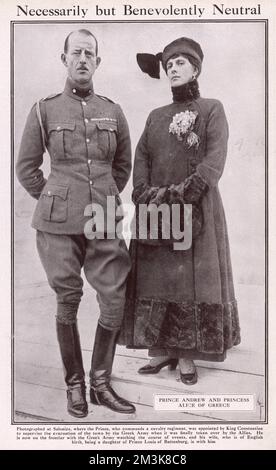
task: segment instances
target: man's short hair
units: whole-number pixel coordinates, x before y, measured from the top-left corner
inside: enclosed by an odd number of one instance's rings
[[[69,40],[70,36],[74,33],[79,33],[83,34],[87,36],[91,36],[94,38],[96,45],[96,57],[98,54],[98,42],[96,38],[89,30],[85,29],[80,29],[76,31],[72,31],[66,38],[64,44],[64,51],[65,55],[68,51],[69,45]]]

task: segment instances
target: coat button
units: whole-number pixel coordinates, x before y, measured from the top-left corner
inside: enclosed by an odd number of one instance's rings
[[[85,106],[88,104],[84,101],[82,101],[82,105]]]
[[[89,143],[90,141],[89,137],[88,139],[87,137],[86,142]]]
[[[50,190],[48,191],[47,192],[48,196],[52,196],[50,195],[52,194]]]
[[[61,130],[61,126],[57,126],[57,129],[58,131]]]
[[[76,93],[76,89],[74,88],[73,87],[72,92],[75,94]]]
[[[85,117],[84,121],[86,124],[90,121],[86,118]]]
[[[89,166],[91,163],[91,159],[89,159],[88,162]]]
[[[90,186],[92,186],[93,185],[93,181],[91,179],[89,182]]]

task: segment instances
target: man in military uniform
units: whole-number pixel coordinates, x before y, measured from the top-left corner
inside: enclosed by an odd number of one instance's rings
[[[89,31],[83,29],[70,33],[66,39],[61,59],[68,72],[64,92],[44,98],[31,109],[23,135],[16,169],[18,178],[29,194],[38,200],[31,226],[37,230],[37,248],[50,285],[56,293],[57,304],[56,327],[67,387],[67,409],[72,416],[85,417],[88,412],[85,390],[85,379],[80,342],[77,326],[77,313],[82,293],[81,267],[83,267],[87,280],[96,291],[100,310],[91,363],[90,380],[90,398],[92,403],[105,406],[120,413],[134,413],[136,407],[118,396],[110,386],[110,379],[116,344],[124,310],[126,280],[130,267],[130,260],[124,240],[119,237],[109,238],[105,229],[105,237],[92,237],[87,232],[87,209],[93,204],[99,204],[107,213],[107,196],[114,196],[117,205],[120,204],[119,194],[124,188],[129,178],[131,169],[131,150],[128,126],[120,106],[105,98],[96,95],[93,90],[92,77],[100,63],[97,40]],[[51,158],[51,171],[47,181],[40,168],[46,147]]]

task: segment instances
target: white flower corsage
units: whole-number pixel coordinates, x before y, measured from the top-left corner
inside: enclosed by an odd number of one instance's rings
[[[185,112],[181,112],[174,115],[169,127],[169,133],[175,134],[179,141],[183,141],[186,135],[186,142],[189,148],[195,145],[197,149],[198,148],[200,140],[198,135],[192,131],[198,114],[199,113],[187,110]]]

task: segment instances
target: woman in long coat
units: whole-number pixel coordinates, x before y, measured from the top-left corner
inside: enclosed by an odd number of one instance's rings
[[[228,126],[223,107],[218,100],[200,98],[197,79],[201,69],[203,53],[199,44],[188,38],[180,38],[167,45],[162,54],[154,56],[147,54],[137,54],[137,60],[142,70],[152,76],[159,78],[159,59],[171,84],[173,103],[151,111],[136,150],[133,179],[134,186],[133,197],[138,221],[140,204],[154,205],[167,204],[170,208],[176,203],[182,210],[185,204],[192,204],[192,244],[187,250],[175,249],[174,237],[164,240],[158,228],[159,239],[151,241],[149,233],[145,239],[138,234],[131,242],[130,250],[133,264],[129,280],[125,316],[120,342],[131,348],[148,348],[151,361],[140,369],[139,373],[157,373],[162,367],[169,366],[174,369],[179,364],[181,381],[186,384],[194,384],[197,380],[197,371],[193,360],[222,361],[226,358],[226,350],[240,343],[240,333],[237,306],[234,293],[227,229],[218,183],[223,171],[227,152]]]

